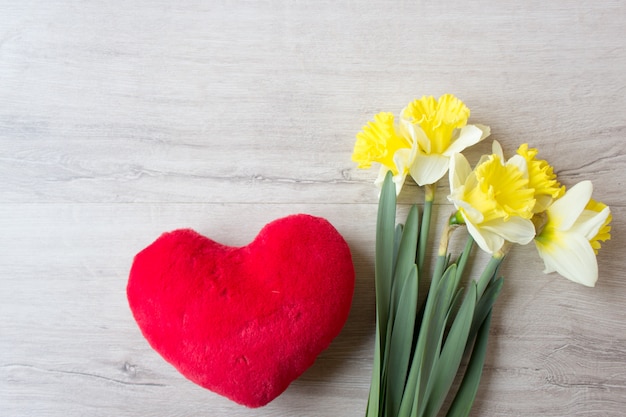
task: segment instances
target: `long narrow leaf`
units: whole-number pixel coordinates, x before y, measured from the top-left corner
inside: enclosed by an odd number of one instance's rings
[[[398,250],[397,257],[395,261],[395,268],[394,275],[395,279],[401,277],[405,277],[415,264],[414,256],[417,246],[417,242],[419,226],[418,217],[418,209],[416,205],[413,205],[410,210],[404,227],[401,241]]]
[[[502,257],[497,257],[493,256],[489,261],[480,277],[479,277],[477,281],[478,297],[480,298],[484,292],[486,288],[493,279],[496,274],[498,269],[504,258]]]
[[[424,269],[424,264],[430,226],[432,213],[432,208],[434,199],[434,195],[436,188],[436,183],[431,185],[426,185],[425,192],[425,199],[422,218],[422,223],[417,254],[418,274],[422,274]]]
[[[397,256],[399,248],[401,242],[404,229],[404,225],[402,224],[397,224],[395,229],[394,240],[394,251],[393,255],[394,263],[397,258]]]
[[[366,412],[366,417],[378,417],[380,409],[380,393],[381,371],[380,334],[379,323],[379,319],[377,316],[376,321],[375,350],[373,361],[372,374]]]
[[[446,271],[436,287],[430,288],[422,323],[407,385],[400,410],[404,412],[411,409],[411,415],[416,415],[418,410],[415,406],[420,407],[425,396],[428,381],[439,355],[440,342],[445,328],[446,317],[453,292],[449,287],[454,281],[456,270],[456,265],[451,265]]]
[[[400,300],[404,290],[406,280],[415,264],[415,260],[414,256],[417,244],[418,224],[418,215],[417,206],[414,205],[409,212],[406,222],[406,226],[402,227],[396,227],[395,238],[397,245],[392,287],[391,291],[386,341],[384,348],[384,355],[382,365],[382,381],[381,392],[387,392],[386,381],[387,375],[390,371],[389,360],[390,357],[389,348],[391,341],[391,336]],[[417,287],[414,293],[417,303]]]
[[[443,347],[442,352],[432,377],[433,383],[432,389],[428,396],[426,407],[423,416],[432,417],[436,416],[443,403],[456,375],[458,371],[468,338],[476,305],[476,284],[472,283],[457,314]]]
[[[478,301],[475,312],[470,333],[470,336],[473,337],[489,312],[491,311],[492,307],[500,293],[505,279],[501,277],[490,283],[485,291]]]
[[[415,331],[419,333],[416,346],[412,360],[410,370],[400,408],[398,413],[398,417],[409,417],[413,415],[417,412],[418,399],[419,395],[418,390],[418,383],[420,379],[427,336],[435,307],[433,307],[436,303],[436,289],[431,286],[426,302],[422,313],[418,315],[417,320],[421,320]],[[442,304],[439,308],[443,308]]]
[[[388,321],[389,307],[394,263],[393,254],[395,231],[396,207],[396,200],[395,185],[392,181],[392,176],[389,171],[385,178],[380,197],[378,213],[376,237],[375,272],[376,290],[376,297],[377,313],[380,320],[380,336],[386,335],[386,329]],[[384,346],[384,340],[381,340],[381,346]]]
[[[394,322],[389,353],[387,381],[387,391],[386,405],[388,416],[396,416],[398,412],[404,391],[408,371],[409,361],[411,354],[413,333],[415,324],[417,305],[418,278],[417,271],[417,266],[414,264],[404,281],[400,299],[398,305],[396,318]],[[411,259],[413,262],[414,258],[412,255]]]
[[[378,417],[381,410],[382,362],[386,340],[390,296],[392,281],[393,267],[396,202],[395,186],[392,181],[392,176],[390,172],[386,176],[380,196],[378,211],[376,234],[375,277],[376,303],[376,339],[371,382],[366,415],[370,417]]]
[[[395,260],[395,264],[391,294],[391,299],[389,309],[389,317],[388,321],[390,326],[392,326],[396,313],[398,305],[404,285],[404,281],[415,264],[414,255],[417,243],[418,225],[418,217],[417,206],[413,206],[410,211],[407,218],[406,224],[403,228],[403,232],[399,243]],[[397,228],[396,230],[396,240],[397,238]]]
[[[382,361],[381,378],[382,384],[379,391],[382,393],[386,392],[386,388],[385,384],[388,367],[387,365],[389,356],[389,352],[388,352],[391,341],[391,336],[395,314],[403,285],[406,277],[398,277],[398,273],[397,268],[394,267],[391,288],[389,307],[389,314],[387,320],[387,328],[385,337],[381,339],[386,341],[382,351],[384,354]],[[395,229],[394,240],[394,249],[393,260],[394,266],[397,262],[398,254],[404,234],[404,224],[398,224]]]
[[[475,400],[485,361],[489,331],[492,314],[490,310],[487,316],[479,328],[475,344],[463,379],[449,410],[445,417],[467,417]]]

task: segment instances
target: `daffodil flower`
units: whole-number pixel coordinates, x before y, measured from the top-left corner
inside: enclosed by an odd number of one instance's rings
[[[535,229],[531,219],[535,202],[533,189],[529,187],[528,172],[526,161],[521,155],[515,155],[507,161],[503,160],[500,145],[494,142],[494,154],[483,157],[473,171],[468,161],[462,154],[454,154],[451,159],[449,176],[450,180],[451,193],[447,198],[453,203],[471,235],[481,249],[491,254],[497,252],[503,245],[505,241],[521,244],[528,244],[535,235]]]
[[[392,172],[397,194],[401,189],[409,173],[419,186],[434,184],[447,172],[451,156],[478,142],[488,136],[490,132],[488,126],[466,125],[470,110],[458,98],[448,93],[437,100],[432,96],[413,101],[402,112],[400,118],[396,119],[392,113],[384,112],[379,113],[358,133],[352,157],[353,161],[357,162],[359,168],[370,168],[373,161],[382,164],[375,184],[382,185],[386,172]]]
[[[477,143],[488,136],[491,132],[487,126],[466,125],[470,112],[463,102],[451,94],[445,94],[437,100],[433,97],[423,97],[410,103],[402,112],[401,123],[403,128],[411,138],[412,148],[410,171],[411,175],[419,186],[433,184],[443,177],[448,170],[450,159],[455,153],[459,153],[468,147]]]
[[[393,113],[381,112],[375,116],[373,120],[363,127],[362,131],[358,133],[353,153],[352,160],[358,163],[358,167],[366,169],[371,167],[372,162],[377,162],[381,164],[378,177],[375,183],[381,186],[388,171],[392,172],[397,194],[399,194],[409,170],[412,143],[410,138],[400,133],[396,127],[395,119]]]
[[[536,248],[545,265],[545,273],[556,272],[568,279],[587,286],[594,287],[598,277],[598,268],[595,250],[600,249],[599,241],[610,239],[610,209],[606,205],[591,200],[593,188],[591,181],[582,181],[570,189],[560,198],[547,208],[545,224],[535,239]]]

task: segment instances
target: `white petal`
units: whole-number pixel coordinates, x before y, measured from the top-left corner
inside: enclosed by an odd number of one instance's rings
[[[403,135],[410,138],[412,143],[418,144],[425,153],[430,154],[431,150],[431,145],[430,141],[427,136],[423,130],[418,124],[414,124],[407,120],[402,118],[400,122],[400,126],[401,132],[407,132]]]
[[[477,143],[482,139],[483,135],[483,131],[479,128],[473,125],[467,125],[460,129],[459,135],[457,139],[449,145],[449,147],[445,150],[443,154],[450,157],[453,153],[461,152],[468,147],[473,145]]]
[[[588,240],[590,240],[596,236],[611,212],[608,206],[601,211],[597,212],[590,210],[584,210],[578,218],[574,225],[570,230],[572,232],[584,236]]]
[[[548,274],[556,271],[553,267],[545,263],[545,260],[544,263],[544,271],[543,269],[544,274]]]
[[[491,155],[489,155],[483,154],[485,155],[481,155],[481,158],[480,156],[479,160],[475,166],[476,167],[477,167],[486,162],[490,159]],[[504,163],[503,159],[502,162]]]
[[[428,184],[433,184],[444,176],[448,169],[449,163],[449,158],[441,155],[428,155],[418,152],[411,166],[410,173],[414,180],[421,186]]]
[[[500,157],[500,158],[503,162],[505,160],[504,157],[502,146],[500,144],[497,140],[494,140],[492,143],[492,154],[494,154]]]
[[[491,135],[490,127],[485,125],[479,124],[474,125],[480,129],[481,129],[482,133],[480,140],[481,141]]]
[[[464,209],[463,217],[466,218],[466,222],[470,222],[475,224],[479,224],[483,222],[484,218],[483,214],[478,210],[473,207],[468,203],[461,199],[463,194],[462,187],[459,192],[456,191],[448,196],[448,200],[454,204],[457,209]]]
[[[588,203],[592,195],[593,187],[591,181],[582,181],[571,188],[566,192],[564,196],[555,201],[547,210],[549,221],[554,224],[557,229],[562,231],[569,230],[574,224]]]
[[[396,195],[399,195],[405,181],[406,177],[406,172],[401,172],[398,174],[393,176],[392,179],[396,187]],[[386,166],[381,166],[379,172],[378,176],[375,181],[375,185],[381,188],[384,182],[386,174],[390,171]]]
[[[406,173],[402,174],[395,175],[392,179],[396,186],[396,195],[399,195],[400,193],[406,178]]]
[[[526,159],[520,155],[515,155],[509,159],[506,163],[506,165],[513,165],[517,167],[522,173],[523,174],[523,178],[528,178],[528,167]]]
[[[532,221],[518,217],[511,217],[506,221],[498,219],[482,224],[480,228],[490,231],[503,237],[507,241],[518,244],[525,245],[531,242],[535,236],[535,229]]]
[[[468,220],[464,214],[463,216],[466,222],[466,226],[471,236],[481,249],[490,254],[494,253],[502,247],[504,243],[504,239],[500,236],[496,234],[491,231],[481,228],[476,227],[475,225],[468,221]]]
[[[449,180],[451,191],[452,192],[460,187],[464,185],[467,178],[470,174],[472,170],[470,165],[466,158],[462,154],[458,153],[453,155],[450,159],[450,165]]]
[[[398,172],[400,173],[404,172],[407,173],[411,164],[411,158],[412,150],[409,148],[401,148],[394,153],[393,160]]]
[[[547,244],[536,242],[537,249],[545,264],[547,271],[555,271],[566,278],[578,283],[591,287],[595,286],[598,276],[598,269],[596,257],[590,244],[587,239],[583,236],[570,233],[564,233],[558,240],[552,241]]]
[[[547,195],[535,195],[536,202],[533,208],[533,212],[536,213],[541,213],[545,211],[551,204],[554,199],[551,196]]]
[[[406,138],[409,143],[414,144],[417,142],[415,128],[414,130],[414,125],[404,118],[401,117],[397,123],[397,128],[398,132],[402,137]]]
[[[376,186],[381,187],[382,187],[387,172],[390,171],[386,166],[382,165],[381,164],[378,175],[375,181],[374,182]]]

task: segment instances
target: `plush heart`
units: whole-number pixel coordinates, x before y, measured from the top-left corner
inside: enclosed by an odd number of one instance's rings
[[[127,289],[129,305],[141,331],[152,347],[191,381],[249,407],[258,407],[266,404],[282,393],[292,381],[301,375],[340,332],[348,316],[354,288],[354,271],[349,248],[342,237],[329,222],[321,218],[300,214],[275,220],[264,227],[252,243],[243,247],[224,246],[189,229],[183,229],[164,234],[137,255],[131,269]]]

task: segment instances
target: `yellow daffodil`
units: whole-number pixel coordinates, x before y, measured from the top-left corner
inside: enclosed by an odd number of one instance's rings
[[[411,140],[397,131],[395,124],[395,119],[393,113],[381,112],[375,116],[373,121],[368,122],[358,134],[353,153],[352,160],[358,163],[358,168],[370,168],[373,161],[382,164],[376,184],[381,185],[387,171],[391,171],[393,175],[393,180],[396,186],[396,192],[399,193],[409,171],[412,144]]]
[[[534,240],[538,251],[545,264],[545,273],[556,272],[568,279],[587,286],[594,287],[598,277],[598,268],[595,250],[599,248],[599,241],[604,241],[610,239],[610,209],[605,205],[591,200],[593,187],[590,181],[582,181],[570,189],[560,198],[547,208],[545,224]]]
[[[410,135],[413,148],[413,153],[410,168],[410,174],[419,185],[433,184],[446,174],[452,154],[461,152],[466,148],[479,142],[490,134],[489,128],[485,126],[467,125],[470,112],[463,102],[451,94],[445,94],[437,100],[431,96],[421,98],[410,103],[402,112],[401,122],[405,131]]]
[[[543,160],[537,159],[538,150],[534,148],[529,148],[527,144],[523,144],[517,149],[517,154],[522,156],[526,160],[529,174],[529,187],[534,189],[536,202],[533,212],[538,213],[545,211],[548,206],[556,199],[564,195],[565,189],[556,179],[556,175],[553,171],[553,167],[549,165],[547,161]]]
[[[358,133],[352,157],[353,161],[357,162],[359,168],[370,168],[373,161],[382,164],[375,184],[381,185],[388,170],[392,172],[398,194],[408,174],[421,186],[435,183],[447,172],[451,156],[480,141],[489,135],[489,128],[484,126],[466,125],[470,110],[457,97],[447,93],[437,100],[433,97],[424,97],[409,104],[402,112],[398,121],[392,113],[382,112],[378,114]]]
[[[516,155],[505,162],[501,155],[501,148],[495,142],[493,154],[482,158],[473,172],[465,156],[457,153],[453,155],[450,165],[450,180],[451,194],[447,197],[455,206],[467,227],[469,232],[481,249],[492,254],[499,250],[506,241],[522,244],[528,244],[535,235],[535,229],[531,219],[535,202],[533,189],[529,187],[528,173],[526,161],[522,156]]]

